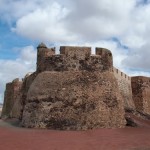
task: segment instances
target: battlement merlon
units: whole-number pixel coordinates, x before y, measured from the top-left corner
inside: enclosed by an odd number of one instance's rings
[[[61,46],[60,49],[60,54],[62,54],[66,56],[67,57],[69,57],[75,59],[84,60],[88,58],[89,56],[90,58],[91,52],[91,47],[80,47],[66,46]]]
[[[102,63],[104,67],[104,70],[110,69],[108,70],[112,71],[113,69],[113,57],[111,51],[105,48],[100,48],[96,47],[96,55],[100,55],[101,57],[101,63]]]
[[[44,49],[44,52],[41,50],[41,54],[40,52],[38,53],[37,72],[48,71],[67,71],[72,70],[76,71],[78,70],[97,71],[105,71],[107,70],[112,71],[113,64],[112,55],[111,51],[108,50],[103,48],[96,48],[96,55],[91,55],[91,47],[81,47],[65,46],[61,46],[60,49],[60,54],[56,55],[55,54],[47,56],[47,54],[45,57],[45,49],[47,49],[46,46],[42,45],[41,44],[41,48],[39,49]]]

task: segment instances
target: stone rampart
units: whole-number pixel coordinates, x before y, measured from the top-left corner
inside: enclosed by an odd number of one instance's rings
[[[91,48],[89,47],[80,47],[62,46],[60,48],[60,53],[59,55],[55,55],[54,49],[48,49],[45,45],[45,48],[42,47],[44,47],[42,43],[41,47],[40,45],[38,46],[37,65],[37,72],[48,71],[78,71],[82,70],[93,71],[99,70],[100,71],[104,71],[110,69],[111,71],[112,67],[112,55],[110,51],[106,49],[102,48],[96,48],[96,55],[91,55]]]
[[[11,82],[6,84],[6,88],[4,98],[4,102],[2,112],[2,118],[9,117],[15,117],[13,113],[12,112],[13,108],[15,103],[18,98],[19,94],[20,96],[20,92],[22,85],[22,81],[19,81],[18,77],[17,79],[16,79]],[[17,111],[17,108],[14,108],[15,111]]]
[[[137,76],[136,77],[132,77],[131,79],[132,87],[133,100],[135,104],[136,110],[137,110],[144,113],[150,114],[150,79],[149,77]]]
[[[132,94],[131,81],[131,77],[130,77],[124,73],[122,72],[118,69],[114,67],[113,66],[113,71],[115,76],[118,83],[118,84],[120,91],[121,94],[123,98],[124,102],[124,107],[127,108],[135,109],[135,106],[132,98]]]

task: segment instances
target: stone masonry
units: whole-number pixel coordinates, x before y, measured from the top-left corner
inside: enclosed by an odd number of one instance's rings
[[[144,113],[150,114],[149,86],[150,86],[149,78],[141,77],[130,77],[113,67],[113,58],[111,53],[109,50],[102,48],[96,48],[96,55],[91,55],[91,47],[82,47],[60,46],[60,54],[55,55],[55,48],[47,48],[45,44],[41,43],[37,48],[37,68],[35,72],[31,74],[27,74],[23,80],[23,82],[17,80],[7,84],[6,87],[2,117],[19,118],[21,121],[22,126],[36,128],[45,128],[67,130],[84,130],[96,128],[113,128],[124,127],[126,123],[124,114],[126,108],[140,111]]]
[[[113,70],[115,76],[118,83],[119,89],[124,101],[124,107],[128,109],[129,108],[131,109],[135,109],[135,107],[132,96],[132,90],[131,81],[131,77],[130,77],[124,73],[114,67]]]
[[[132,86],[133,100],[135,104],[136,110],[137,110],[144,113],[149,114],[150,114],[150,79],[149,77],[145,77],[139,76],[137,77],[132,77],[131,82],[132,82]]]
[[[44,45],[42,44],[38,46],[37,63],[37,69],[35,78],[28,89],[28,92],[26,93],[25,104],[22,116],[22,125],[26,127],[45,128],[55,129],[72,130],[83,130],[104,127],[123,127],[125,124],[123,102],[121,95],[117,92],[118,90],[118,86],[112,71],[112,55],[109,50],[100,48],[96,48],[96,55],[91,55],[91,47],[60,47],[60,55],[55,55],[55,49],[49,49]]]
[[[20,110],[22,106],[20,103],[20,97],[21,91],[20,93],[22,85],[22,81],[19,81],[18,77],[17,79],[16,79],[11,82],[6,84],[6,88],[4,96],[4,102],[2,112],[2,118],[13,117],[19,118],[17,117],[19,117],[18,114],[21,110]]]

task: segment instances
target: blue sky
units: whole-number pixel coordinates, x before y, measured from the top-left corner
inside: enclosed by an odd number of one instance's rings
[[[16,51],[15,53],[15,48],[18,47],[24,47],[28,45],[34,45],[34,47],[36,42],[36,44],[39,43],[35,41],[24,37],[19,35],[14,32],[11,31],[11,26],[6,22],[2,22],[1,20],[0,25],[0,42],[1,40],[0,45],[0,59],[16,59],[18,55]]]
[[[54,46],[58,47],[61,45],[70,45],[98,47],[104,47],[109,49],[112,51],[114,58],[114,66],[120,69],[131,76],[138,75],[150,76],[150,62],[149,58],[150,54],[150,23],[149,19],[150,13],[150,5],[149,0],[91,0],[48,0],[0,0],[0,71],[0,102],[3,102],[3,95],[6,83],[11,81],[15,78],[19,77],[20,79],[24,77],[26,73],[35,71],[36,65],[36,48],[40,42],[46,43],[48,47]]]

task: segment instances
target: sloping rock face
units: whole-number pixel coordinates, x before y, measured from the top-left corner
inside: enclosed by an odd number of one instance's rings
[[[91,49],[88,47],[60,47],[60,55],[55,55],[54,49],[47,49],[45,45],[41,44],[43,45],[38,46],[37,65],[37,70],[35,79],[29,85],[25,93],[24,100],[24,106],[22,118],[22,125],[26,127],[41,128],[45,128],[65,130],[83,130],[104,127],[108,128],[119,127],[124,127],[125,125],[123,102],[122,98],[119,92],[118,85],[112,71],[112,55],[110,51],[106,49],[100,48],[96,48],[96,55],[91,55]]]

